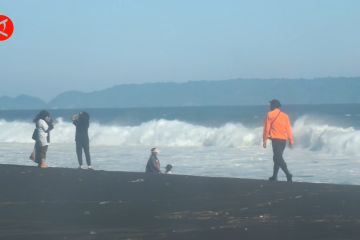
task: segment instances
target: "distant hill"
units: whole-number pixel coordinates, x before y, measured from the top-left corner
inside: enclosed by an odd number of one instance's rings
[[[47,106],[47,103],[38,98],[33,97],[25,95],[21,95],[16,97],[13,97],[15,98],[3,96],[5,97],[0,97],[0,109],[38,109],[43,108]]]
[[[243,79],[216,81],[197,81],[182,83],[160,83],[130,84],[118,85],[111,88],[93,92],[86,93],[77,91],[65,92],[57,96],[47,104],[39,99],[23,95],[15,98],[4,97],[0,98],[0,109],[20,109],[41,108],[45,107],[50,108],[111,108],[134,107],[159,107],[182,106],[257,105],[262,105],[267,103],[270,99],[277,98],[287,104],[360,103],[360,77],[354,78],[332,78],[310,79]]]
[[[174,106],[196,106],[219,105],[259,105],[266,104],[271,98],[278,98],[288,104],[310,104],[333,103],[360,103],[360,77],[358,78],[340,78],[306,79],[288,80],[290,79],[273,79],[269,80],[255,79],[224,80],[222,81],[198,81],[183,83],[156,83],[120,85],[100,91],[87,93],[75,92],[66,92],[58,96],[48,104],[52,107],[61,108],[114,107],[150,107],[157,106],[161,107]]]

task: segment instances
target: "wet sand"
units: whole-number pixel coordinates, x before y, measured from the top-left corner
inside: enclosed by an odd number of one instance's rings
[[[39,169],[35,167],[8,165],[0,165],[0,239],[45,239],[200,239],[305,239],[360,239],[360,186],[324,184],[273,182],[245,179],[200,177],[177,175],[146,175],[142,173],[97,171],[57,168]]]

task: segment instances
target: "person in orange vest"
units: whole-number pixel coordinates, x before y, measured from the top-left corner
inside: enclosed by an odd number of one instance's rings
[[[288,182],[292,182],[292,175],[289,171],[283,157],[283,153],[285,149],[287,140],[289,141],[291,148],[294,142],[291,125],[289,117],[286,113],[282,112],[280,108],[281,106],[280,101],[276,99],[270,100],[270,107],[271,111],[267,113],[267,115],[264,121],[263,136],[263,147],[266,148],[268,139],[272,140],[273,158],[274,163],[273,170],[273,175],[268,179],[272,181],[277,181],[277,176],[280,167],[284,172]]]

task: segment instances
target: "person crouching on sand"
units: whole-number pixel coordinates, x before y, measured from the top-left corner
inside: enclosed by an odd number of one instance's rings
[[[273,175],[268,179],[272,181],[277,181],[277,176],[280,167],[286,175],[288,182],[292,182],[292,175],[289,171],[285,162],[283,158],[283,153],[285,149],[287,140],[289,140],[290,148],[294,143],[294,142],[290,120],[287,114],[280,110],[281,105],[279,100],[274,99],[270,101],[270,112],[268,112],[264,122],[263,137],[263,147],[266,149],[267,139],[271,139],[272,143],[273,155],[274,166],[273,167]]]
[[[46,162],[46,156],[49,144],[50,144],[50,131],[54,128],[52,118],[51,120],[50,113],[45,110],[41,110],[36,116],[33,121],[36,125],[36,136],[34,136],[36,142],[35,145],[35,161],[41,169],[42,168],[47,168],[48,166]]]
[[[75,136],[76,146],[76,152],[79,165],[79,169],[87,169],[83,166],[82,151],[84,150],[86,160],[87,164],[87,168],[92,170],[90,153],[88,132],[90,116],[87,112],[81,112],[78,114],[74,114],[72,117],[73,124],[76,126],[76,132]]]
[[[173,166],[171,164],[167,164],[165,168],[165,174],[172,174],[172,170]]]
[[[145,172],[148,173],[161,173],[160,168],[160,162],[158,158],[158,154],[160,153],[159,149],[155,148],[152,148],[151,150],[151,154],[147,163]]]

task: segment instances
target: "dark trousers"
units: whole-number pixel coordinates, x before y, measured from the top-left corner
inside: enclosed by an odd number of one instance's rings
[[[91,164],[91,161],[89,147],[89,142],[87,141],[76,141],[76,151],[79,164],[80,165],[82,165],[83,162],[82,157],[82,150],[84,150],[86,161],[88,166],[92,165]]]
[[[280,168],[283,170],[287,177],[288,177],[291,175],[283,158],[283,154],[286,146],[286,140],[276,139],[272,139],[273,158],[274,164],[273,171],[273,175],[272,177],[276,179],[278,174],[279,168]]]
[[[34,147],[35,157],[34,161],[39,165],[37,166],[40,166],[42,162],[42,160],[46,160],[46,155],[48,148],[47,144],[46,146],[41,146],[41,144],[40,142],[36,142]]]

